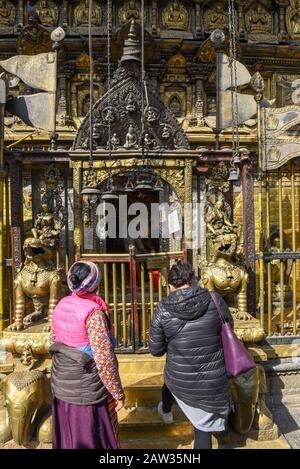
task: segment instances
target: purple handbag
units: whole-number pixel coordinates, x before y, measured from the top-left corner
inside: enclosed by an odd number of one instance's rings
[[[229,377],[235,377],[257,367],[253,359],[241,342],[239,340],[233,331],[230,324],[226,320],[219,307],[218,303],[214,297],[215,292],[210,292],[212,298],[217,310],[222,323],[221,336],[224,354],[225,365],[228,378]]]

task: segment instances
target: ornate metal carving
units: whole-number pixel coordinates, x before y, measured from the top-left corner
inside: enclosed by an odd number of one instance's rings
[[[245,18],[246,30],[248,33],[248,40],[252,42],[277,42],[278,39],[276,35],[273,34],[273,19],[272,15],[262,3],[255,4],[253,3],[250,7],[245,13]]]
[[[162,13],[162,22],[164,27],[169,29],[180,30],[186,30],[188,23],[188,12],[185,7],[181,2],[177,1],[170,1],[165,8]]]
[[[66,222],[66,210],[63,204],[62,196],[64,193],[64,183],[59,170],[55,164],[50,164],[46,169],[44,175],[44,180],[43,180],[40,188],[41,198],[41,203],[44,214],[40,216],[41,222],[46,222],[41,224],[46,226],[49,221],[49,228],[58,231],[57,235],[53,233],[54,237],[58,236],[60,230],[62,229]],[[43,208],[43,205],[47,206],[48,222],[46,218],[46,207]]]
[[[13,26],[15,21],[16,14],[16,10],[15,6],[12,2],[5,0],[1,0],[0,3],[0,28]]]
[[[119,146],[126,150],[130,149],[141,148],[143,135],[141,127],[142,87],[139,59],[139,45],[135,38],[134,26],[131,24],[129,38],[125,43],[125,52],[130,41],[136,43],[136,58],[132,59],[125,53],[118,68],[113,77],[112,87],[95,105],[93,109],[94,118],[93,139],[95,148],[108,148],[108,129],[110,125],[115,147]],[[189,149],[189,144],[187,139],[176,119],[169,109],[165,108],[159,96],[150,86],[147,77],[146,82],[148,103],[145,109],[145,134],[148,134],[147,139],[153,142],[152,148],[156,150],[165,149],[173,150],[178,148]],[[82,149],[87,150],[89,146],[89,119],[86,115],[77,133],[74,144],[75,149]]]
[[[51,323],[51,319],[52,313],[59,299],[61,282],[59,270],[56,269],[53,257],[54,253],[52,246],[47,243],[35,238],[29,238],[25,240],[23,248],[25,257],[25,262],[15,280],[15,286],[16,304],[15,308],[14,321],[8,328],[8,330],[20,330],[33,322],[43,318],[48,314],[49,324]],[[26,304],[30,299],[32,303],[30,306]],[[34,311],[32,312],[32,305]]]
[[[41,53],[48,52],[52,51],[52,46],[53,44],[51,40],[50,33],[45,27],[37,23],[36,21],[29,18],[29,24],[23,28],[18,37],[17,44],[17,50],[18,54],[31,55],[35,55]]]
[[[25,368],[29,370],[31,370],[36,362],[36,361],[34,358],[30,344],[26,344],[23,349],[20,359],[20,361]]]
[[[19,332],[12,332],[8,330],[3,330],[3,343],[6,350],[14,354],[22,354],[25,347],[30,346],[31,350],[34,355],[44,355],[48,353],[49,343],[49,333],[41,331],[35,332],[30,332],[27,330]],[[42,330],[42,325],[39,326]]]
[[[291,0],[286,12],[286,17],[287,29],[289,33],[293,39],[299,39],[300,35],[300,1],[298,0]]]
[[[269,249],[266,245],[267,254],[263,258],[269,260],[271,267],[272,297],[272,306],[274,310],[278,310],[280,306],[282,294],[284,297],[284,307],[287,308],[291,307],[292,303],[292,292],[289,285],[289,279],[291,274],[293,261],[292,259],[295,259],[295,253],[292,253],[286,238],[284,236],[283,245],[284,251],[282,254],[280,247],[280,232],[279,228],[275,226],[271,226],[270,230]],[[283,271],[283,293],[281,290],[281,268]]]
[[[35,6],[36,11],[43,25],[49,25],[53,26],[57,24],[58,18],[58,9],[56,4],[54,1],[44,0],[40,0]]]
[[[205,10],[204,17],[204,26],[206,31],[212,31],[216,29],[220,29],[222,30],[228,26],[228,16],[226,8],[224,3],[219,2],[215,2],[212,7]]]
[[[126,1],[123,6],[119,9],[118,13],[119,21],[122,24],[127,23],[132,21],[132,20],[136,22],[140,22],[140,10],[141,12],[140,2],[132,1]],[[144,21],[146,21],[146,13],[145,11],[145,16]]]
[[[247,313],[247,301],[248,275],[244,267],[243,250],[243,244],[241,241],[241,227],[230,222],[231,214],[231,207],[225,200],[225,194],[229,191],[228,172],[226,165],[221,162],[214,170],[211,177],[208,181],[206,216],[207,228],[208,232],[207,235],[209,247],[209,261],[200,258],[201,278],[202,284],[210,290],[216,290],[225,297],[232,309],[233,316],[237,320],[247,321],[251,325],[247,328],[252,331],[243,336],[243,341],[249,338],[254,341],[260,340],[263,335],[263,331],[256,322],[252,316]]]
[[[51,395],[50,390],[50,381],[42,371],[33,370],[35,371],[20,371],[11,373],[5,380],[4,388],[4,392],[8,415],[8,421],[7,428],[1,428],[0,438],[5,434],[10,434],[17,445],[27,445],[32,437],[33,429],[37,427],[37,435],[43,435],[43,442],[51,443],[51,417],[49,397]]]
[[[74,21],[76,26],[85,27],[89,26],[88,25],[89,3],[89,1],[87,0],[81,0],[79,4],[75,7],[74,12]],[[102,10],[98,2],[94,0],[93,4],[92,17],[92,22],[91,22],[94,27],[99,27],[101,23],[102,19]]]

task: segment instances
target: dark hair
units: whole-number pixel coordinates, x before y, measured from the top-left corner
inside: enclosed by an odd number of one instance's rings
[[[193,285],[197,283],[197,279],[193,270],[192,266],[188,263],[179,259],[171,268],[168,275],[168,283],[174,287],[178,288],[186,284]]]
[[[81,262],[77,262],[73,267],[70,274],[69,278],[72,284],[72,285],[75,290],[80,287],[81,284],[84,280],[89,274],[91,270],[90,266],[89,266],[85,263]]]

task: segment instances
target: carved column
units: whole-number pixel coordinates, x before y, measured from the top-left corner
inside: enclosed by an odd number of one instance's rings
[[[11,238],[12,252],[13,276],[15,277],[18,269],[22,262],[22,237],[23,215],[23,205],[22,182],[22,166],[20,158],[15,158],[9,162],[10,182],[11,211]]]
[[[73,170],[73,194],[74,228],[74,236],[75,258],[76,261],[80,256],[80,252],[82,244],[82,235],[81,237],[82,229],[81,202],[81,169],[82,165],[81,161],[72,161],[70,164]]]
[[[24,4],[23,0],[19,0],[18,2],[17,13],[17,24],[19,28],[22,28],[24,23]]]
[[[241,149],[241,173],[242,181],[243,203],[243,233],[245,249],[245,263],[249,276],[248,303],[248,310],[251,314],[255,315],[256,305],[255,266],[255,237],[254,214],[254,187],[253,164],[250,153],[247,149]]]
[[[192,188],[193,176],[192,172],[193,166],[193,160],[187,159],[185,163],[184,178],[185,189],[184,198],[184,241],[186,252],[186,256],[188,261],[192,263],[192,219],[193,219],[192,214]]]
[[[244,0],[240,0],[238,3],[238,29],[240,34],[243,35],[245,32],[245,21],[244,8],[246,1]]]
[[[64,126],[66,125],[67,107],[67,95],[66,97],[67,90],[66,77],[64,74],[60,74],[59,77],[59,99],[57,115],[57,120],[59,125]]]
[[[157,17],[158,19],[157,10],[157,6],[158,8],[157,2],[158,1],[154,0],[152,2],[152,23],[151,27],[152,31],[153,34],[157,34],[158,30],[158,24]]]
[[[201,5],[201,1],[203,0],[194,0],[195,6],[195,31],[197,36],[201,36],[202,34],[202,24]]]
[[[286,24],[285,17],[286,9],[289,4],[289,0],[275,0],[280,9],[279,14],[279,36],[281,40],[287,40],[288,36],[288,34],[286,28]]]
[[[58,23],[61,27],[66,28],[68,25],[68,4],[67,0],[63,0],[63,1],[59,6],[59,23]]]
[[[200,127],[204,125],[204,120],[205,98],[205,93],[203,83],[205,77],[199,73],[199,66],[195,64],[188,64],[188,71],[193,81],[193,105],[192,116],[194,121],[194,125],[196,125]]]

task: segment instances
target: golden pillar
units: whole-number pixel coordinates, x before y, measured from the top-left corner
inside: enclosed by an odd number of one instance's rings
[[[73,170],[73,189],[74,211],[74,233],[75,255],[75,260],[77,260],[80,256],[82,244],[82,231],[81,227],[82,223],[81,210],[81,171],[82,165],[81,161],[72,161],[71,166]]]
[[[4,182],[5,178],[4,171],[4,110],[6,99],[6,84],[4,80],[0,80],[0,332],[2,332],[4,325],[4,272],[3,241],[3,232],[4,226],[3,222],[4,206]]]
[[[193,222],[192,199],[192,178],[193,160],[187,159],[185,163],[184,178],[184,240],[184,247],[186,251],[186,257],[188,262],[192,263],[192,246],[193,238],[192,234]]]

